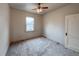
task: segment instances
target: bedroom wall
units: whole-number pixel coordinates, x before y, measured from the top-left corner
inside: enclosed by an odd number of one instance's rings
[[[2,56],[6,55],[7,50],[9,45],[9,24],[10,26],[9,22],[10,22],[9,18],[10,14],[9,16],[10,12],[8,4],[1,4],[0,2],[0,56]]]
[[[78,14],[79,12],[79,4],[70,4],[68,5],[63,7],[55,10],[47,13],[48,14],[44,14],[44,19],[43,17],[44,21],[44,26],[43,33],[46,37],[47,35],[47,38],[58,42],[64,45],[65,43],[64,35],[65,33],[64,34],[65,30],[65,16],[67,15],[74,14]]]
[[[11,23],[10,21],[11,25],[10,28],[11,26],[10,30],[11,28],[10,33],[11,31],[10,35],[10,39],[12,43],[13,42],[21,40],[28,39],[34,37],[40,36],[42,33],[42,16],[40,15],[34,14],[27,12],[16,9],[12,8],[10,9],[11,11]],[[35,30],[32,32],[26,32],[25,29],[25,20],[27,16],[31,16],[35,18],[35,24],[34,27],[35,25]]]

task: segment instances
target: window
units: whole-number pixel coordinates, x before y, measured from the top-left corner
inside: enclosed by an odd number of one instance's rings
[[[34,31],[34,18],[32,17],[26,17],[26,31]]]

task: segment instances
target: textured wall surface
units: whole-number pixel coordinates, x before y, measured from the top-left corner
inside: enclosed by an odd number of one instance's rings
[[[46,35],[49,39],[59,42],[64,45],[65,43],[64,35],[65,33],[64,34],[65,28],[65,16],[67,15],[74,14],[78,14],[79,12],[79,4],[70,4],[68,5],[63,7],[55,10],[47,13],[47,14],[44,15],[44,35]]]
[[[11,29],[10,33],[11,37],[10,35],[11,39],[12,43],[14,41],[22,40],[34,37],[41,35],[42,31],[42,16],[40,15],[34,14],[27,12],[26,12],[19,10],[11,8],[11,22],[10,22],[11,24],[10,28],[11,26],[10,30]],[[34,24],[35,30],[32,32],[26,32],[25,29],[25,23],[26,17],[27,17],[30,16],[34,17],[35,21],[35,26]]]
[[[0,4],[0,56],[3,55],[3,57],[6,53],[9,45],[9,17],[10,15],[9,14],[10,10],[9,12],[9,8],[8,4]]]

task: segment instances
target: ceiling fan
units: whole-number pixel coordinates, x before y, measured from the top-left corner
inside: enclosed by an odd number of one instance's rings
[[[40,13],[44,10],[48,9],[48,7],[45,7],[41,6],[41,3],[38,3],[37,6],[38,7],[31,10],[36,10],[38,14],[39,13]]]

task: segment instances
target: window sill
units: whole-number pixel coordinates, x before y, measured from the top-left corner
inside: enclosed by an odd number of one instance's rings
[[[26,33],[31,32],[36,32],[34,31],[25,31]]]

